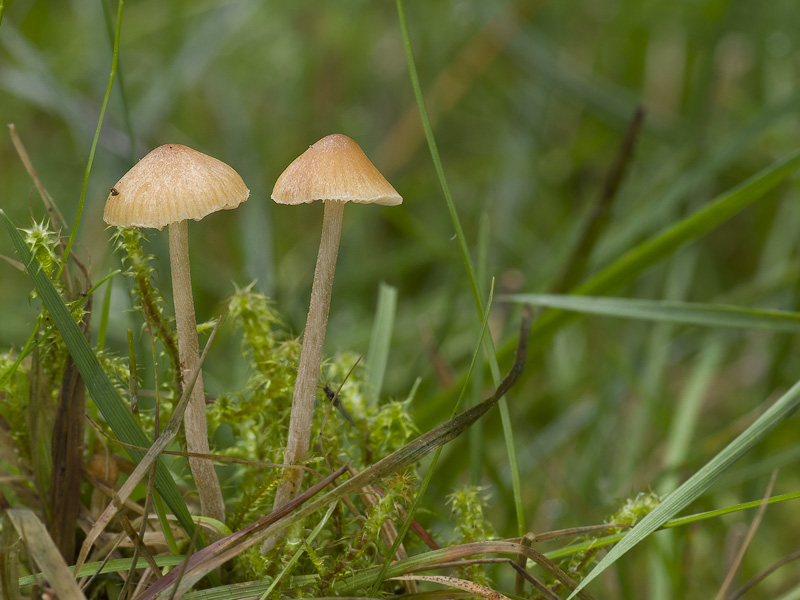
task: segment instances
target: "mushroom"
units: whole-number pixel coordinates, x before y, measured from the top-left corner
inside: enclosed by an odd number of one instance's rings
[[[301,463],[307,458],[312,423],[314,395],[318,379],[329,309],[332,286],[340,238],[344,205],[348,202],[381,204],[390,206],[402,204],[402,198],[370,161],[356,142],[344,135],[332,134],[318,141],[290,164],[277,180],[271,197],[277,203],[293,205],[323,200],[324,206],[321,241],[317,260],[292,405],[289,431],[284,463],[294,465]],[[295,468],[287,473],[277,491],[274,504],[276,508],[295,497],[302,481],[303,471]]]
[[[199,220],[216,211],[235,208],[249,197],[249,191],[236,171],[221,161],[182,145],[170,144],[158,147],[145,156],[119,180],[111,190],[104,211],[104,222],[124,228],[154,228],[160,230],[167,224],[169,232],[169,250],[182,382],[186,385],[187,379],[198,365],[199,353],[197,330],[190,275],[187,219]],[[188,451],[192,453],[209,454],[209,448],[203,380],[200,372],[195,383],[184,416],[184,426]],[[211,459],[190,457],[189,461],[200,499],[202,514],[224,522],[224,509],[220,485]]]

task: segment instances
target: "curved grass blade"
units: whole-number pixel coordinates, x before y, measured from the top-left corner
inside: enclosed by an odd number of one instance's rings
[[[544,294],[516,294],[499,297],[499,300],[560,309],[568,311],[607,316],[678,324],[749,329],[763,329],[793,333],[800,332],[800,313],[787,311],[748,308],[739,306],[639,299],[587,296]]]
[[[0,210],[15,247],[44,304],[54,321],[83,379],[92,398],[118,438],[123,442],[140,447],[150,447],[150,442],[128,409],[73,319],[63,299],[31,253],[19,232],[7,215]],[[189,536],[193,536],[194,526],[190,514],[171,475],[160,459],[156,466],[155,486]],[[139,450],[125,447],[133,462],[139,463],[145,453]]]
[[[629,550],[665,523],[704,492],[740,458],[794,412],[800,404],[800,380],[749,427],[676,490],[667,496],[661,504],[638,523],[593,569],[568,598],[572,598],[589,583]]]

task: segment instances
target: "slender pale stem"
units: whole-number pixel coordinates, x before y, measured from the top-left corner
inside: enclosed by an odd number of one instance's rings
[[[181,372],[181,379],[186,387],[187,380],[199,362],[199,349],[195,311],[193,300],[188,249],[188,233],[187,220],[169,225],[169,239],[170,259]],[[189,462],[199,495],[202,515],[224,522],[224,506],[220,485],[211,459],[190,458]],[[202,372],[198,376],[193,388],[184,416],[184,425],[188,452],[210,454],[205,408],[205,397]]]
[[[303,340],[297,378],[294,390],[287,444],[284,460],[284,464],[298,464],[303,462],[308,454],[313,414],[315,390],[317,386],[330,303],[331,294],[341,232],[344,201],[324,201],[324,209],[321,239],[312,288],[309,310]],[[286,503],[298,494],[304,471],[297,469],[288,470],[277,491],[274,504],[276,508]]]

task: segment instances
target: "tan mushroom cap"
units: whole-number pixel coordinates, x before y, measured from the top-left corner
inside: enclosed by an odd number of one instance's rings
[[[323,138],[314,144],[287,167],[277,180],[271,196],[276,203],[293,205],[321,200],[333,200],[346,202],[369,203],[391,206],[402,204],[402,198],[367,157],[357,143],[347,136],[339,134],[333,134]]]
[[[250,192],[237,172],[222,161],[179,144],[167,144],[153,150],[143,158],[116,183],[108,197],[104,212],[104,221],[109,224],[127,228],[133,227],[162,229],[165,225],[189,219],[198,220],[216,211],[235,208],[249,197]]]

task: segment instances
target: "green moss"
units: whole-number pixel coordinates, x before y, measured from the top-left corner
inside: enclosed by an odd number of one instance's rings
[[[447,501],[451,509],[451,519],[453,523],[453,544],[461,544],[493,539],[495,535],[494,528],[485,515],[485,511],[488,506],[488,496],[484,487],[472,485],[464,485],[448,496]],[[457,569],[458,576],[482,585],[492,585],[485,571],[478,565],[471,565]]]

